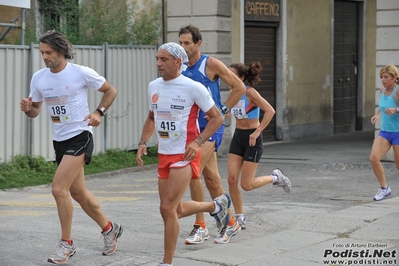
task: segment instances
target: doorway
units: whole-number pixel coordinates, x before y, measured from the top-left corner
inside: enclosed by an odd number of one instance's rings
[[[357,76],[358,72],[358,41],[359,27],[358,16],[359,12],[358,6],[358,2],[337,0],[334,3],[334,69],[333,108],[334,134],[349,133],[357,130],[359,126],[357,123],[357,104],[358,96],[357,92],[358,82]]]
[[[258,60],[261,62],[263,69],[260,75],[261,81],[257,84],[255,88],[260,94],[264,98],[272,105],[275,110],[277,110],[276,105],[276,27],[260,26],[253,26],[245,25],[245,65],[249,66],[251,62]],[[276,115],[275,115],[268,126],[262,132],[264,142],[276,141]],[[262,120],[264,112],[262,110],[259,119]]]

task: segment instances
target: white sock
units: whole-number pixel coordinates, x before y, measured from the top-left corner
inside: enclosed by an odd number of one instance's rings
[[[215,210],[211,213],[214,214],[218,213],[221,209],[221,208],[214,200]]]

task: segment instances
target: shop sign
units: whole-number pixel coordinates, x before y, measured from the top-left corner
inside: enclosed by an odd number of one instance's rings
[[[245,0],[244,4],[245,20],[248,21],[253,21],[276,22],[280,22],[280,0],[257,0],[253,1],[249,0]]]

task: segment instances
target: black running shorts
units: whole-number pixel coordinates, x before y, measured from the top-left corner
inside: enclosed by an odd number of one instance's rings
[[[255,163],[259,163],[261,156],[263,152],[263,137],[261,133],[257,139],[256,138],[256,143],[253,147],[249,145],[249,137],[256,129],[243,130],[236,128],[230,145],[229,153],[237,155],[243,157],[244,161],[254,162]]]
[[[64,155],[78,156],[85,153],[86,164],[90,164],[91,160],[94,146],[93,141],[93,135],[88,131],[84,131],[76,136],[64,141],[53,141],[53,145],[55,152],[57,165],[59,165]]]

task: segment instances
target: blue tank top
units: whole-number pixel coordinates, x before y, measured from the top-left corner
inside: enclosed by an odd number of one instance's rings
[[[249,102],[247,98],[246,93],[244,93],[244,94],[237,104],[231,109],[231,113],[238,119],[247,119],[245,118],[252,119],[259,118],[260,114],[260,108],[256,106]],[[246,86],[246,89],[248,89],[248,86]]]
[[[184,63],[187,65],[187,69],[182,72],[183,75],[190,78],[195,81],[202,83],[208,90],[214,101],[217,107],[220,108],[222,104],[221,105],[220,86],[220,81],[219,77],[215,82],[209,79],[206,74],[206,66],[209,56],[202,54],[200,58],[193,66],[189,67],[187,63]],[[199,113],[198,121],[201,131],[204,129],[208,122],[209,121],[204,118],[206,115],[201,109]]]
[[[392,114],[394,115],[389,115],[385,113],[385,109],[390,108],[394,108],[399,107],[399,103],[396,98],[396,92],[398,88],[398,86],[396,86],[390,95],[385,95],[385,87],[380,97],[379,106],[381,117],[382,118],[381,123],[381,130],[388,132],[399,132],[399,115],[398,113]]]

